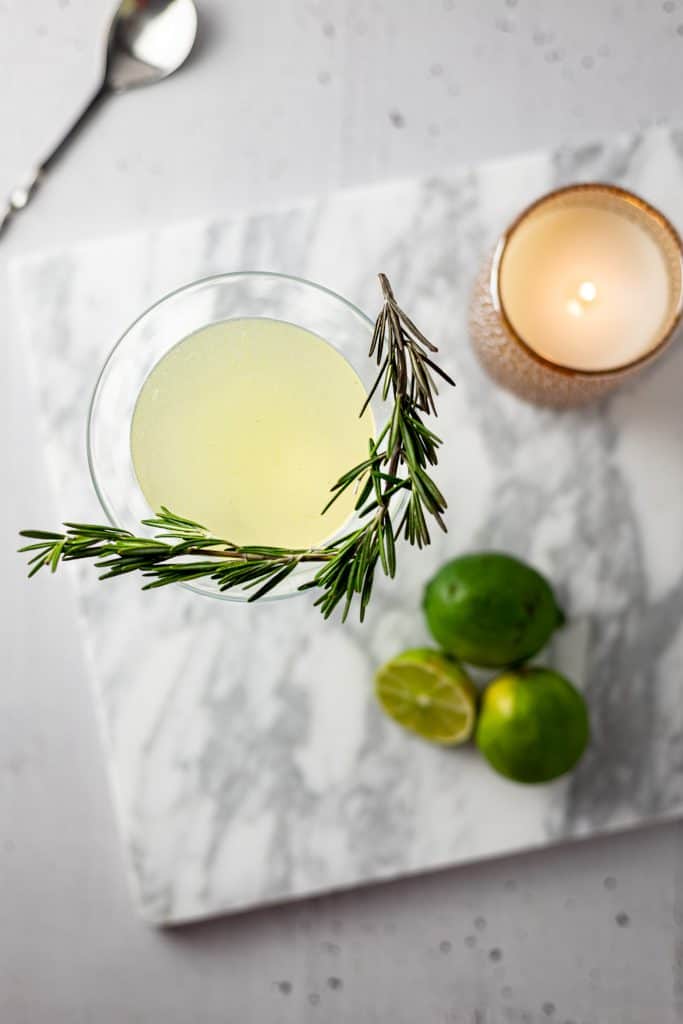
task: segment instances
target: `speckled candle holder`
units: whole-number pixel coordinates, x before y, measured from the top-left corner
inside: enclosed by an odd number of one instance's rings
[[[683,296],[683,248],[680,237],[666,217],[638,196],[614,185],[588,183],[567,186],[544,195],[525,209],[502,235],[492,255],[485,263],[475,285],[470,308],[470,334],[474,349],[483,367],[496,382],[529,402],[548,407],[565,408],[581,405],[602,397],[658,358],[680,333]],[[511,239],[519,227],[538,212],[567,207],[589,207],[617,212],[635,222],[653,238],[663,255],[670,279],[670,305],[656,344],[638,358],[608,370],[581,370],[554,362],[535,351],[516,330],[506,310],[501,293],[501,269]]]

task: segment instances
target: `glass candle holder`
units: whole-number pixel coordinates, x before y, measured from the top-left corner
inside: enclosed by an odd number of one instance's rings
[[[470,337],[480,362],[494,380],[522,398],[540,405],[563,408],[579,405],[601,397],[657,358],[679,333],[683,304],[683,247],[679,235],[664,215],[635,194],[607,184],[580,184],[546,194],[522,212],[502,236],[477,278],[470,307]]]

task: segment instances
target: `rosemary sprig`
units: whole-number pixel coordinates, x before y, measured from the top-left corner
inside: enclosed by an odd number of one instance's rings
[[[378,563],[387,577],[396,575],[396,541],[401,537],[420,548],[430,543],[429,520],[434,520],[443,531],[446,500],[428,472],[437,463],[440,438],[425,425],[424,416],[436,414],[436,376],[451,384],[455,383],[431,358],[437,350],[398,305],[386,275],[379,275],[384,302],[375,325],[369,353],[380,369],[360,415],[380,388],[383,399],[393,398],[391,417],[377,438],[369,441],[368,457],[337,480],[324,513],[350,486],[358,490],[355,507],[362,524],[326,545],[306,550],[264,546],[240,546],[210,535],[204,527],[163,507],[156,516],[142,522],[156,531],[153,537],[138,537],[125,529],[67,521],[64,533],[29,530],[20,533],[32,542],[19,550],[30,553],[29,578],[45,567],[55,572],[60,563],[89,558],[102,571],[99,579],[109,579],[138,571],[146,581],[143,590],[205,578],[215,581],[221,592],[238,587],[254,591],[248,599],[254,602],[282,583],[301,563],[319,563],[315,577],[298,588],[321,591],[315,602],[326,619],[341,602],[343,621],[357,597],[361,622],[371,596]],[[398,523],[392,517],[392,499],[402,491],[407,495]]]

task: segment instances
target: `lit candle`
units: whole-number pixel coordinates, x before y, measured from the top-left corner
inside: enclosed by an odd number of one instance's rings
[[[549,405],[571,405],[602,394],[661,350],[670,339],[680,319],[682,286],[680,238],[660,213],[633,194],[607,185],[585,185],[559,190],[532,204],[504,235],[476,293],[472,313],[472,333],[478,353],[487,368],[502,383],[526,397]]]

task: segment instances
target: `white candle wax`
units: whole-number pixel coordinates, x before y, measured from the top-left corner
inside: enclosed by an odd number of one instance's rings
[[[540,355],[554,363],[577,370],[594,371],[618,369],[638,359],[657,346],[669,322],[675,298],[675,285],[661,245],[642,223],[649,214],[632,208],[626,199],[602,208],[594,202],[564,204],[551,201],[532,209],[515,227],[507,241],[500,268],[500,297],[509,322],[522,340]]]

